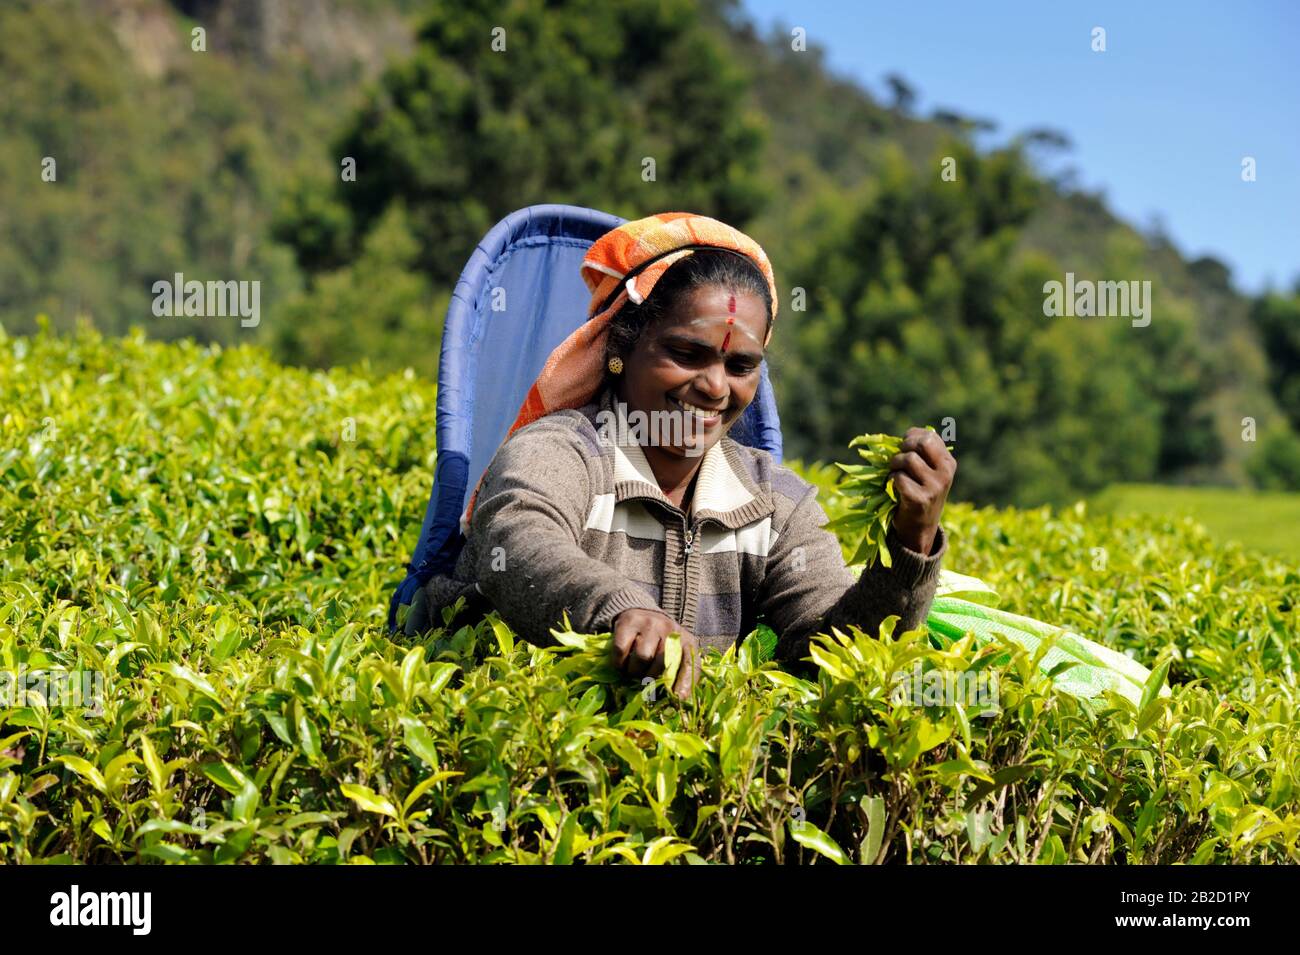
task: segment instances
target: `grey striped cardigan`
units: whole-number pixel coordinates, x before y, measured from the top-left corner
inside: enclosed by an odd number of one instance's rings
[[[765,453],[725,437],[703,455],[688,514],[673,505],[661,491],[640,446],[606,425],[616,405],[607,391],[585,409],[554,412],[516,432],[494,456],[480,489],[466,543],[452,576],[434,577],[413,601],[405,632],[413,635],[443,622],[440,611],[463,595],[471,607],[492,608],[524,639],[546,646],[565,612],[578,632],[606,632],[619,612],[634,608],[660,609],[697,636],[702,647],[728,648],[763,620],[780,636],[777,658],[791,662],[805,655],[809,636],[853,623],[873,633],[886,615],[900,615],[899,630],[921,626],[931,603],[947,541],[940,527],[931,556],[913,552],[889,533],[892,569],[877,565],[857,578],[846,566],[837,539],[823,527],[827,519],[812,486]]]

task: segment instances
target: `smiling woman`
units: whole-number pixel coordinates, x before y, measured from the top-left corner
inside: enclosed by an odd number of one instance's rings
[[[528,641],[548,645],[564,614],[579,632],[613,631],[613,663],[633,678],[662,673],[668,635],[681,633],[683,658],[674,690],[687,696],[696,680],[700,648],[725,650],[763,620],[779,634],[777,657],[789,663],[804,656],[810,635],[853,624],[873,633],[886,616],[897,614],[901,629],[922,627],[934,593],[947,540],[938,522],[956,464],[934,434],[913,428],[892,465],[901,499],[886,544],[893,559],[856,576],[848,569],[812,486],[763,452],[731,440],[726,433],[754,399],[778,307],[774,275],[765,253],[752,239],[722,222],[687,213],[666,213],[622,225],[601,237],[588,251],[581,273],[592,293],[589,320],[553,352],[465,512],[466,543],[452,575],[433,577],[412,603],[406,633],[423,632],[460,598],[479,611],[491,606]],[[676,421],[680,427],[631,432],[624,426],[630,418]]]
[[[620,368],[620,373],[608,372],[607,384],[628,407],[657,416],[675,427],[649,431],[649,441],[641,443],[663,492],[677,507],[684,507],[699,464],[698,458],[718,442],[755,398],[765,343],[773,322],[772,297],[761,271],[747,258],[729,250],[697,250],[667,270],[651,297],[623,309],[612,321],[607,344],[607,368]],[[681,442],[656,440],[681,434]]]

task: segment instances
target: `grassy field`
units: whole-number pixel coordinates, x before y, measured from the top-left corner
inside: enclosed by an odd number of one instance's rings
[[[1098,514],[1171,516],[1189,517],[1201,524],[1218,540],[1239,542],[1247,547],[1274,554],[1300,565],[1300,494],[1266,493],[1223,488],[1184,487],[1138,484],[1114,485],[1092,499],[1091,506]]]

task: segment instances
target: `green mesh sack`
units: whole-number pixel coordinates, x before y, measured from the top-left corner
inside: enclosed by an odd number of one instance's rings
[[[980,645],[1005,639],[1033,656],[1044,642],[1056,638],[1037,663],[1040,669],[1051,676],[1055,689],[1078,697],[1093,698],[1110,689],[1138,706],[1150,671],[1130,657],[1065,629],[996,608],[1000,596],[982,580],[941,569],[939,583],[925,624],[937,644],[946,646],[971,634]],[[750,638],[756,641],[759,660],[772,659],[778,636],[762,623]],[[1010,660],[1010,652],[994,659],[998,664]],[[1161,687],[1161,696],[1169,696],[1169,688]]]
[[[982,580],[942,569],[926,624],[934,641],[944,647],[970,634],[982,645],[1003,638],[1034,656],[1044,641],[1056,639],[1039,661],[1039,669],[1051,676],[1056,689],[1078,697],[1091,698],[1110,690],[1123,696],[1137,707],[1150,671],[1130,657],[1060,627],[998,609],[999,595]],[[762,626],[755,636],[763,646],[762,659],[771,659],[776,634]],[[994,659],[1000,663],[1010,659],[1010,652]],[[1162,686],[1161,696],[1169,696],[1169,689]],[[860,573],[863,568],[856,565],[853,570]]]
[[[1062,628],[1027,617],[997,609],[998,595],[981,580],[941,570],[939,584],[926,623],[931,634],[945,645],[971,634],[981,644],[1004,638],[1033,656],[1045,641],[1055,640],[1039,660],[1039,669],[1051,676],[1056,689],[1078,697],[1091,698],[1110,690],[1123,696],[1138,707],[1150,671],[1126,655]],[[1170,695],[1167,686],[1160,694]]]

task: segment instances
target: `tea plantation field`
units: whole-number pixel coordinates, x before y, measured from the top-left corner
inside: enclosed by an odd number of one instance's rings
[[[1300,575],[1276,558],[1217,543],[1194,523],[1151,516],[1095,517],[1080,506],[1059,512],[949,508],[950,568],[988,581],[1011,610],[1057,623],[1135,657],[1157,675],[1138,708],[1117,696],[1087,702],[1057,692],[1027,657],[961,642],[939,651],[921,633],[854,633],[818,641],[810,667],[797,675],[757,661],[752,640],[709,662],[693,700],[620,682],[605,665],[602,637],[569,634],[557,649],[532,648],[493,618],[418,642],[389,639],[383,624],[388,598],[417,537],[433,471],[434,386],[424,380],[278,368],[261,352],[96,337],[0,336],[0,862],[645,863],[1300,862],[1300,736],[1296,731]],[[891,692],[893,675],[919,666],[996,675],[1000,707],[980,716],[960,706],[920,706]],[[811,469],[832,515],[840,509],[827,468]]]
[[[1238,541],[1250,547],[1288,559],[1292,566],[1300,568],[1300,493],[1252,492],[1226,488],[1178,487],[1136,484],[1119,484],[1108,488],[1093,499],[1093,505],[1100,513],[1191,516],[1217,539]]]

